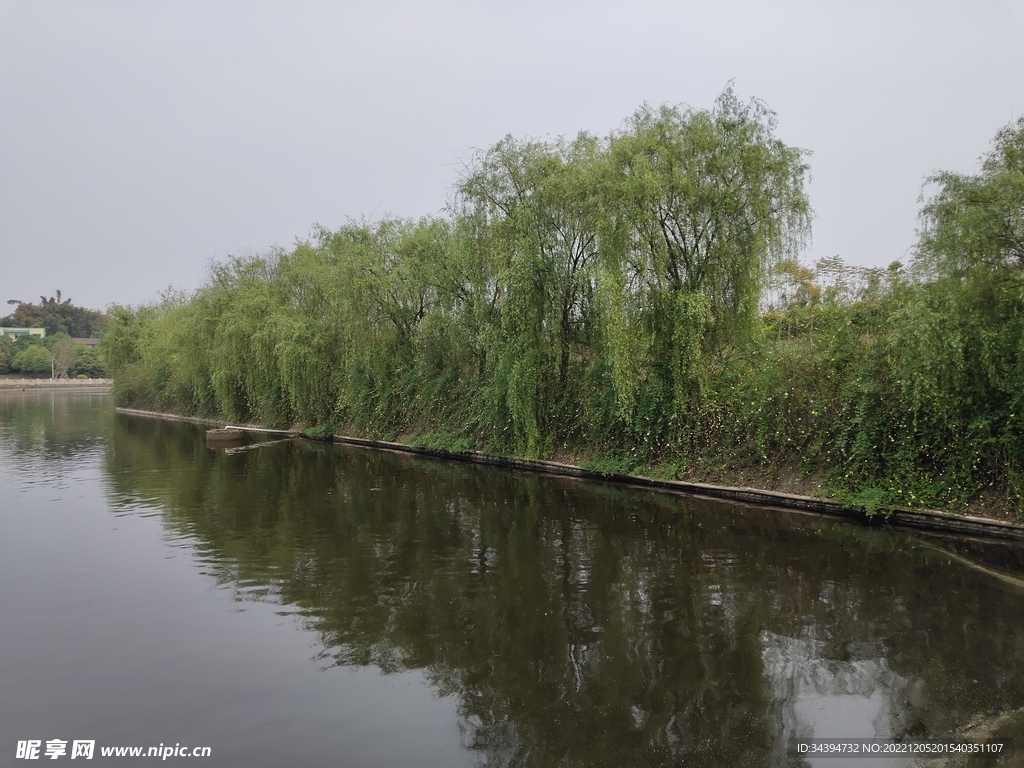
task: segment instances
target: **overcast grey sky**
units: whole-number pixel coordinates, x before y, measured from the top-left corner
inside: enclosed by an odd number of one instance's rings
[[[507,135],[541,137],[613,130],[643,102],[709,106],[731,78],[740,97],[759,97],[778,113],[780,139],[812,151],[810,195],[817,216],[805,261],[838,254],[854,264],[884,266],[912,247],[923,178],[937,169],[970,171],[998,128],[1024,113],[1024,0],[885,2],[428,2],[86,1],[0,0],[0,299],[34,301],[59,289],[78,304],[93,307],[152,300],[169,285],[192,289],[202,282],[209,259],[292,244],[318,222],[333,229],[350,217],[435,214],[441,210],[463,159]]]

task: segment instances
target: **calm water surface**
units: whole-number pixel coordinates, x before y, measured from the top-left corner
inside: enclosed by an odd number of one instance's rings
[[[0,765],[28,764],[14,758],[18,739],[95,739],[97,765],[147,761],[99,757],[99,746],[209,745],[213,757],[193,762],[213,766],[528,766],[653,765],[738,766],[818,765],[785,757],[785,743],[792,737],[944,737],[956,732],[1015,737],[1024,753],[1024,558],[1016,547],[961,543],[773,511],[315,443],[286,441],[229,453],[206,448],[203,429],[115,415],[108,396],[77,393],[0,393]]]

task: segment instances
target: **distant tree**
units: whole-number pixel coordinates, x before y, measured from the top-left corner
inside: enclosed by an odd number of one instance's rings
[[[17,371],[24,373],[40,373],[51,370],[51,358],[50,354],[46,348],[40,345],[32,345],[16,355],[12,362],[12,367]]]
[[[97,352],[95,348],[91,348],[81,345],[81,350],[68,372],[69,376],[75,376],[84,375],[90,378],[104,378],[107,374],[101,355]]]
[[[12,343],[13,354],[16,355],[32,346],[46,346],[44,339],[38,336],[30,335],[20,335]]]
[[[59,289],[54,297],[40,296],[40,303],[36,304],[11,300],[7,303],[17,305],[13,313],[0,321],[4,325],[20,327],[44,327],[50,336],[62,332],[74,337],[95,337],[101,333],[110,319],[107,315],[97,311],[74,306],[71,299],[63,299]]]
[[[788,289],[787,298],[790,305],[807,306],[815,305],[820,302],[822,293],[821,285],[817,281],[818,277],[816,271],[793,260],[786,260],[779,264],[778,271],[781,277],[783,285]]]
[[[4,374],[10,372],[11,363],[13,356],[13,343],[6,337],[0,337],[0,374]]]
[[[80,343],[76,343],[69,337],[64,337],[57,341],[52,350],[52,357],[57,377],[63,379],[68,378],[68,371],[75,362],[85,345]]]

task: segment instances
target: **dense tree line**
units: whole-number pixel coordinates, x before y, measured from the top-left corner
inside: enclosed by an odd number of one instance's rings
[[[930,180],[938,190],[922,209],[921,239],[912,266],[853,271],[834,258],[809,268],[794,261],[809,230],[805,153],[778,140],[774,116],[760,101],[743,103],[728,89],[709,110],[644,107],[610,136],[548,141],[505,140],[474,157],[457,185],[447,214],[437,218],[351,222],[336,231],[321,230],[291,250],[222,263],[194,295],[169,295],[158,305],[115,309],[107,344],[121,402],[252,420],[531,456],[569,455],[613,468],[692,477],[732,467],[793,468],[822,475],[832,490],[872,509],[889,503],[964,505],[985,488],[1016,503],[1024,465],[1020,416],[1024,401],[1021,261],[1024,241],[1024,120],[1001,130],[977,175],[940,174]]]
[[[54,335],[43,338],[35,336],[21,336],[14,340],[6,336],[0,337],[0,374],[12,373],[31,376],[54,376],[58,378],[103,378],[106,374],[104,357],[99,347],[90,347],[69,337],[66,333],[60,332]]]
[[[16,307],[8,317],[0,318],[0,326],[21,327],[44,327],[48,335],[63,333],[76,338],[99,337],[110,318],[102,312],[75,306],[70,299],[62,299],[61,291],[57,290],[56,297],[41,296],[38,304],[11,299],[7,303]]]
[[[73,340],[76,338],[94,338],[101,335],[110,319],[105,313],[76,306],[58,290],[55,297],[41,296],[39,304],[10,300],[6,303],[17,306],[12,314],[0,319],[0,327],[45,328],[47,336],[43,337],[30,335],[20,336],[15,339],[0,335],[0,374],[15,373],[26,375],[54,375],[60,378],[75,377],[99,378],[106,374],[101,350]]]

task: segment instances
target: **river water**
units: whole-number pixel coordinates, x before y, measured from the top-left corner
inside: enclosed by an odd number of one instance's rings
[[[105,394],[28,392],[0,395],[0,765],[15,764],[18,741],[67,740],[96,741],[94,764],[130,764],[140,759],[101,757],[101,746],[210,746],[211,756],[194,763],[213,766],[614,766],[637,765],[756,766],[829,764],[786,756],[792,738],[1015,737],[1024,749],[1024,552],[1012,546],[953,541],[786,512],[306,441],[253,444],[237,451],[211,450],[198,426],[117,415]]]

